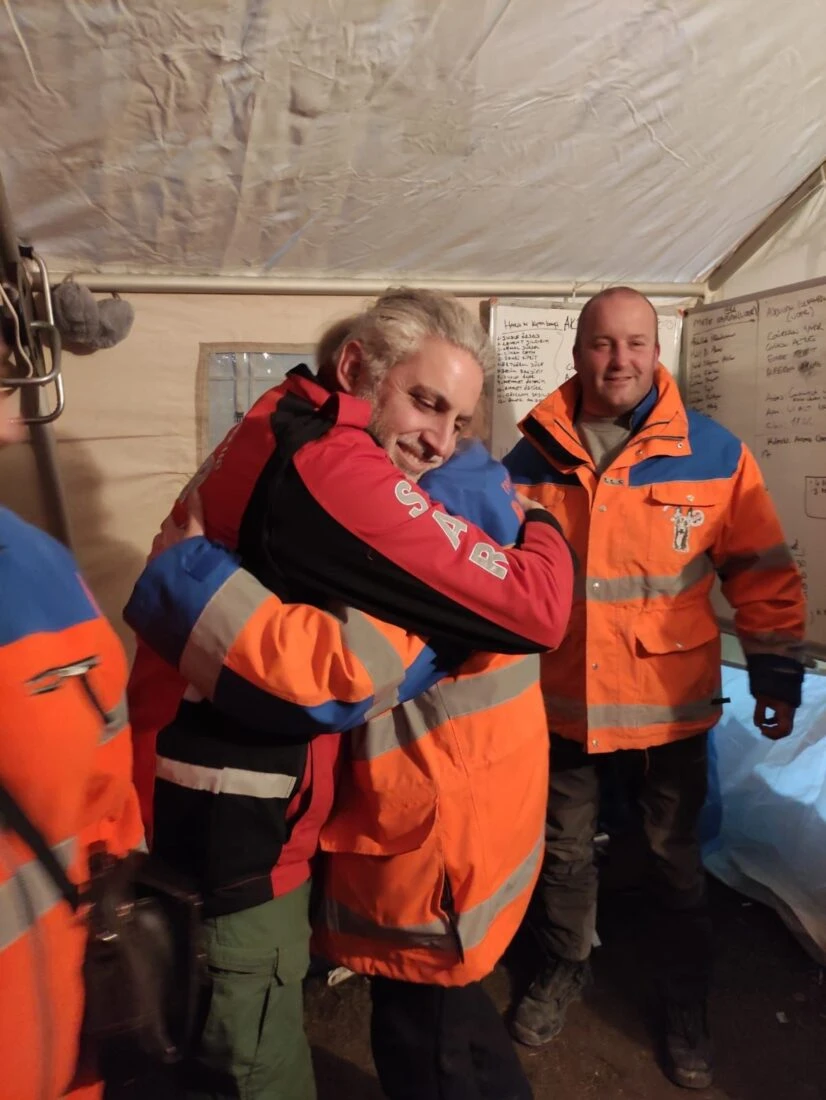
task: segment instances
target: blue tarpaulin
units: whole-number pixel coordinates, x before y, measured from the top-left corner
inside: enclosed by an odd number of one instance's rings
[[[754,701],[748,691],[747,673],[739,669],[723,668],[723,694],[732,699],[711,738],[709,797],[701,824],[707,870],[732,887],[775,908],[806,949],[821,963],[826,965],[826,676],[808,675],[792,735],[778,743],[766,740],[752,724]]]

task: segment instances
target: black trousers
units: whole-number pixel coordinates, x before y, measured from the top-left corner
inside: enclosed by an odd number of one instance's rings
[[[381,1086],[388,1100],[532,1100],[533,1092],[496,1008],[480,984],[475,982],[463,987],[445,987],[373,978],[371,982],[372,1009],[371,1034],[373,1056]]]
[[[698,820],[707,792],[707,734],[703,734],[646,750],[628,750],[618,754],[588,755],[579,743],[551,735],[551,781],[546,826],[546,847],[542,873],[531,905],[530,922],[546,954],[574,961],[587,959],[594,939],[598,887],[593,841],[596,832],[602,781],[620,754],[625,772],[633,774],[650,860],[650,881],[653,905],[650,942],[665,995],[678,1000],[693,1000],[707,996],[711,967],[711,930],[698,834]]]

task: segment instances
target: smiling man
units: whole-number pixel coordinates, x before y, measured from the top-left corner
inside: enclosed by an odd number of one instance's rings
[[[700,1088],[711,1083],[712,1069],[706,1010],[710,971],[710,931],[696,823],[706,794],[706,738],[721,714],[720,636],[710,597],[715,572],[732,607],[756,702],[754,722],[772,740],[790,734],[804,670],[800,660],[805,614],[801,583],[755,460],[743,443],[711,420],[684,407],[674,380],[658,362],[657,316],[651,302],[630,288],[616,287],[594,296],[581,311],[574,348],[575,376],[539,404],[519,426],[525,437],[504,461],[516,485],[555,514],[580,560],[582,573],[568,633],[557,653],[543,657],[542,683],[551,734],[552,765],[544,867],[533,905],[532,924],[544,952],[544,963],[514,1016],[513,1035],[528,1046],[542,1045],[561,1031],[568,1005],[587,981],[587,961],[595,935],[597,877],[593,854],[601,781],[611,760],[638,771],[638,797],[651,856],[652,884],[658,907],[652,945],[658,954],[667,1073],[680,1086]]]
[[[493,967],[522,919],[539,869],[547,788],[547,732],[538,681],[538,653],[558,645],[566,626],[574,581],[571,556],[554,520],[540,507],[523,514],[504,470],[478,442],[462,441],[494,359],[487,336],[469,312],[450,295],[399,288],[323,334],[316,377],[300,367],[259,401],[196,475],[207,537],[237,552],[244,570],[228,552],[200,537],[170,548],[145,570],[125,615],[147,644],[140,648],[130,683],[138,784],[158,855],[196,879],[203,893],[213,990],[187,1096],[310,1100],[315,1093],[301,1009],[301,980],[307,967],[310,863],[336,799],[321,845],[329,853],[320,942],[327,958],[374,977],[373,1049],[384,1092],[395,1100],[453,1095],[528,1098],[531,1090],[495,1009],[479,982]],[[335,782],[342,731],[353,729]]]
[[[477,360],[470,351],[457,347],[437,337],[429,336],[424,338],[416,349],[391,370],[377,377],[364,368],[361,349],[356,339],[349,340],[342,350],[338,366],[340,384],[360,397],[370,400],[374,410],[368,429],[386,451],[394,465],[414,481],[446,461],[454,451],[457,439],[468,431],[480,394],[482,377]]]
[[[582,391],[582,402],[576,424],[580,439],[599,469],[606,467],[624,447],[631,434],[631,413],[651,390],[659,354],[657,318],[654,308],[643,296],[620,291],[591,299],[582,310],[574,352],[575,364]]]

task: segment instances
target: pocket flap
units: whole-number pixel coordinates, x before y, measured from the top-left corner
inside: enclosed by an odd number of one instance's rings
[[[692,606],[642,613],[636,618],[635,629],[637,641],[646,654],[663,654],[691,650],[714,640],[719,632],[718,624],[710,611],[702,607]]]
[[[386,812],[381,812],[377,809],[365,808],[355,812],[335,811],[321,832],[319,840],[320,851],[332,853],[347,853],[374,856],[391,856],[413,851],[423,847],[433,831],[436,818],[436,805],[432,803],[426,807],[387,807]]]
[[[697,507],[701,508],[724,504],[730,497],[731,483],[726,479],[712,481],[699,483],[689,482],[668,482],[652,485],[649,490],[649,499],[658,504],[684,507],[688,508]]]
[[[276,965],[276,977],[282,985],[295,985],[301,982],[307,974],[310,966],[310,946],[308,937],[304,937],[290,944],[279,946]]]

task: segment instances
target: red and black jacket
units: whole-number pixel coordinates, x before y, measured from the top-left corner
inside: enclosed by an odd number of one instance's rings
[[[266,393],[213,453],[191,483],[200,489],[208,537],[238,551],[243,566],[283,600],[326,606],[332,599],[430,638],[443,654],[444,673],[457,665],[473,649],[507,653],[539,652],[559,645],[566,626],[572,596],[573,568],[567,544],[547,512],[531,512],[521,528],[516,549],[500,547],[468,519],[453,517],[400,475],[381,446],[365,431],[371,410],[365,402],[342,395],[332,396],[299,368],[280,386]],[[257,904],[271,896],[271,873],[287,834],[285,813],[289,797],[265,799],[220,794],[159,779],[155,785],[155,848],[171,862],[198,874],[212,912],[227,912]],[[264,732],[238,722],[208,702],[184,703],[157,739],[159,756],[201,769],[227,768],[301,778],[306,765],[308,722]],[[147,724],[140,698],[134,720],[139,738]],[[171,715],[157,722],[151,706],[148,725],[157,730]]]

